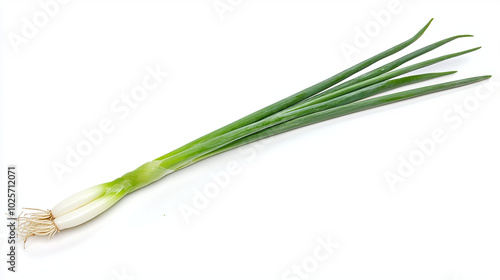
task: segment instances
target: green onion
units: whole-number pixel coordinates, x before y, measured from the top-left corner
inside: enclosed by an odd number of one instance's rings
[[[18,218],[20,225],[19,234],[25,243],[30,236],[41,235],[51,237],[61,230],[77,226],[86,222],[108,209],[126,195],[147,185],[175,171],[207,158],[249,143],[308,125],[369,109],[440,91],[446,90],[482,81],[491,76],[480,76],[426,86],[375,97],[374,96],[391,90],[424,81],[449,75],[457,71],[452,71],[437,73],[429,73],[395,78],[415,70],[423,68],[448,59],[472,52],[480,48],[475,48],[438,57],[398,69],[403,64],[458,38],[471,37],[471,35],[458,35],[434,43],[361,75],[341,83],[353,75],[379,61],[404,49],[421,37],[430,24],[432,19],[419,32],[409,39],[312,86],[214,131],[152,161],[147,163],[115,180],[86,189],[63,200],[50,210],[27,208],[28,212]]]

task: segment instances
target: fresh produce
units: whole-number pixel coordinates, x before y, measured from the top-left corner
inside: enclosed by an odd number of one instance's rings
[[[171,173],[204,159],[249,143],[268,137],[304,126],[365,110],[440,91],[446,90],[478,82],[490,78],[490,76],[480,76],[426,86],[381,96],[372,97],[390,90],[455,73],[455,71],[423,74],[399,77],[412,71],[480,49],[475,48],[442,56],[401,68],[397,67],[411,60],[454,40],[472,36],[466,35],[454,36],[437,42],[410,53],[398,59],[349,80],[342,82],[353,75],[379,61],[402,50],[420,38],[430,24],[432,19],[419,32],[409,39],[314,85],[251,114],[199,138],[152,161],[146,163],[134,170],[112,181],[86,189],[62,201],[50,210],[44,210],[27,208],[28,212],[18,218],[20,225],[19,234],[25,243],[30,236],[43,235],[51,237],[59,231],[80,225],[88,221],[107,210],[125,196]]]

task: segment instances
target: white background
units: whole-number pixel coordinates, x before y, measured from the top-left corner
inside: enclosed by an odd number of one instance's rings
[[[31,238],[26,249],[18,248],[18,273],[8,272],[4,260],[0,266],[3,279],[302,279],[287,273],[294,265],[311,264],[319,239],[331,239],[340,246],[301,278],[316,279],[500,279],[500,193],[498,176],[500,101],[498,87],[456,126],[443,118],[454,106],[473,99],[475,90],[486,90],[478,84],[318,124],[276,137],[270,141],[220,155],[176,173],[128,197],[101,216],[84,225],[57,234],[53,239]],[[433,82],[490,74],[499,82],[499,17],[493,1],[403,1],[387,23],[369,37],[369,42],[349,58],[342,51],[341,44],[353,44],[358,29],[364,30],[374,19],[373,14],[387,9],[389,1],[231,1],[233,9],[219,16],[211,1],[178,1],[69,1],[34,35],[16,49],[9,38],[22,32],[24,16],[31,21],[35,13],[43,11],[38,1],[1,1],[1,82],[1,126],[2,212],[5,208],[6,165],[17,164],[19,173],[18,195],[19,207],[49,208],[65,197],[87,187],[106,182],[193,139],[319,81],[412,36],[433,16],[435,20],[422,38],[393,58],[455,34],[475,34],[474,38],[459,39],[415,61],[483,45],[481,50],[418,72],[458,70],[457,74]],[[101,119],[110,118],[115,128],[75,167],[59,180],[53,169],[54,162],[64,163],[67,150],[85,139],[81,131],[96,129]],[[396,173],[401,160],[419,148],[414,141],[430,137],[434,129],[442,129],[447,137],[404,182],[391,188],[384,177],[385,172]],[[111,109],[111,104],[140,84],[147,73],[146,68],[158,66],[170,75],[123,119]],[[232,174],[226,187],[186,223],[179,207],[193,205],[192,198],[213,180],[210,174],[225,172],[230,161],[239,165],[237,176]],[[1,227],[1,253],[6,252],[6,227]]]

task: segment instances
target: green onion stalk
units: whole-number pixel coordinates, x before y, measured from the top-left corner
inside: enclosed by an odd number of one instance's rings
[[[348,78],[385,58],[394,54],[409,46],[422,36],[432,21],[431,20],[411,38],[318,83],[201,137],[158,158],[146,163],[116,179],[81,191],[65,199],[49,210],[25,208],[29,211],[19,216],[19,235],[25,243],[30,236],[43,235],[50,237],[62,230],[80,225],[92,219],[107,210],[125,196],[162,178],[171,173],[207,158],[258,140],[312,124],[377,107],[486,80],[492,76],[480,76],[425,86],[384,95],[379,94],[405,86],[453,74],[453,71],[405,76],[400,76],[425,67],[478,50],[479,47],[445,55],[400,68],[405,63],[459,38],[472,37],[471,35],[460,35],[447,38],[414,51],[395,60],[351,79]]]

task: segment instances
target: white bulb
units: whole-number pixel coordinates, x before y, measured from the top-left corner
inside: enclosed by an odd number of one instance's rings
[[[104,194],[105,190],[103,185],[98,185],[86,189],[79,192],[65,199],[59,203],[51,210],[52,214],[55,218],[63,216],[65,214],[75,210],[87,204],[100,197]]]

